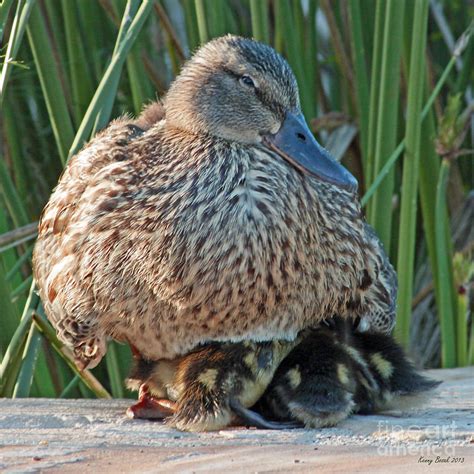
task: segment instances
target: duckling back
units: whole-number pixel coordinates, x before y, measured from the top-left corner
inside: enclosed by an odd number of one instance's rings
[[[333,328],[324,327],[310,330],[300,343],[290,353],[277,370],[273,379],[257,408],[266,418],[280,420],[298,420],[308,427],[318,428],[335,425],[353,413],[370,414],[401,402],[408,396],[416,396],[436,387],[439,383],[420,375],[405,355],[403,350],[391,335],[375,333],[363,333],[357,332],[345,322],[337,321]]]

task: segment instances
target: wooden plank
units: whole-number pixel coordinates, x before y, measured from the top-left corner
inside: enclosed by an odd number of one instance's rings
[[[108,472],[254,472],[262,471],[281,472],[399,472],[404,468],[414,472],[424,472],[431,467],[440,472],[474,472],[474,368],[457,369],[430,371],[428,375],[444,383],[415,407],[397,406],[388,411],[370,416],[354,416],[334,428],[318,430],[294,430],[274,431],[234,428],[212,433],[183,433],[171,429],[162,423],[143,420],[130,420],[125,417],[125,410],[130,400],[98,400],[0,399],[0,470],[14,471],[79,472],[99,471]]]

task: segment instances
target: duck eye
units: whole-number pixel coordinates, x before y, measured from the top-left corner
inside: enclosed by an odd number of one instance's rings
[[[250,76],[246,75],[244,75],[240,77],[240,83],[246,86],[246,87],[250,87],[255,88],[255,85],[253,80]]]

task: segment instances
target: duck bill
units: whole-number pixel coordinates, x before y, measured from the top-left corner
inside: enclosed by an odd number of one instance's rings
[[[333,158],[315,139],[308,126],[302,114],[298,114],[288,113],[279,131],[273,135],[267,135],[262,139],[265,146],[278,154],[299,170],[303,172],[314,176],[319,179],[353,192],[357,190],[357,181],[353,175]]]

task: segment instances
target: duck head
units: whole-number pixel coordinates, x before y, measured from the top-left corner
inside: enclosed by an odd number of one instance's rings
[[[298,88],[295,76],[287,62],[271,47],[249,39],[229,35],[214,40],[202,46],[185,66],[170,88],[165,103],[167,122],[174,126],[198,134],[205,134],[241,144],[262,146],[279,155],[295,168],[302,172],[350,191],[357,190],[357,180],[316,141],[307,124],[300,109]]]

